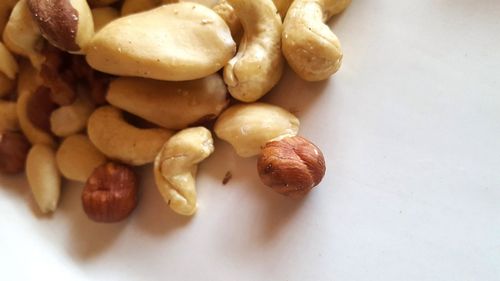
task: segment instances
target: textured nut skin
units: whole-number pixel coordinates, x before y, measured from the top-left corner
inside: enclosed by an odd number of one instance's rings
[[[13,132],[2,132],[0,135],[0,173],[11,174],[22,172],[24,169],[27,155],[30,148],[30,144],[26,138],[21,134]]]
[[[135,174],[129,167],[111,162],[109,162],[97,167],[87,181],[81,197],[83,208],[89,218],[97,222],[111,223],[120,221],[126,218],[133,211],[137,204],[137,179]]]
[[[81,52],[87,43],[92,38],[94,31],[94,26],[91,11],[86,0],[53,0],[49,1],[43,0],[28,0],[29,9],[43,36],[53,45],[63,50],[70,52],[77,53]]]
[[[305,195],[307,192],[320,183],[324,175],[326,170],[324,157],[320,149],[309,141],[301,137],[296,136],[283,139],[279,141],[273,141],[266,144],[262,151],[262,153],[258,160],[258,169],[259,175],[263,183],[271,188],[275,191],[286,196],[297,197]]]

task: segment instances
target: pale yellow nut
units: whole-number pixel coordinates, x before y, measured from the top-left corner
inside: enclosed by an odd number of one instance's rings
[[[173,132],[168,130],[159,128],[141,129],[128,124],[124,119],[121,111],[111,106],[105,106],[97,109],[93,112],[88,121],[87,131],[89,137],[92,142],[103,154],[112,159],[115,159],[127,164],[137,166],[147,164],[152,162],[164,143],[173,135]]]
[[[226,23],[230,29],[233,37],[238,43],[241,39],[242,33],[242,28],[241,23],[235,12],[233,7],[225,0],[221,0],[211,8],[226,22]]]
[[[283,53],[291,68],[303,79],[309,81],[317,81],[327,79],[336,72],[341,66],[343,54],[340,43],[337,37],[325,23],[331,16],[341,12],[350,4],[351,0],[296,0],[291,5],[284,21],[284,26],[282,38],[282,43]]]
[[[236,14],[241,21],[244,32],[239,48],[238,52],[235,57],[230,60],[224,69],[224,80],[228,86],[228,90],[234,98],[244,102],[252,102],[257,100],[270,91],[279,81],[282,75],[284,62],[281,52],[281,39],[282,25],[281,20],[276,8],[271,0],[226,0],[233,7]]]
[[[16,103],[14,102],[4,101],[0,101],[0,132],[7,131],[15,131],[19,130],[19,123],[17,115],[16,107]]]
[[[225,85],[219,74],[214,74],[202,79],[180,82],[170,82],[139,78],[119,78],[111,82],[106,98],[109,103],[117,107],[163,127],[171,129],[183,129],[191,125],[216,118],[227,105],[229,101]]]
[[[86,182],[96,167],[97,167],[106,162],[106,157],[94,146],[86,135],[79,134],[65,138],[59,147],[56,154],[56,160],[59,170],[64,177],[71,180],[82,182]]]
[[[56,164],[55,155],[55,151],[49,146],[41,144],[36,144],[31,149],[28,154],[26,162],[26,174],[33,196],[41,211],[41,212],[46,213],[53,212],[57,207],[60,195],[61,183],[61,178]]]
[[[87,123],[88,119],[92,113],[95,108],[95,106],[86,93],[80,93],[74,103],[66,106],[62,106],[56,109],[51,113],[50,120],[51,131],[57,136],[64,137],[72,135],[80,132],[85,130]]]
[[[7,96],[7,95],[13,91],[16,86],[16,81],[10,79],[2,73],[0,73],[0,98]]]
[[[188,216],[195,214],[197,207],[197,197],[195,180],[197,169],[197,165],[214,152],[213,140],[210,131],[203,127],[196,127],[180,131],[167,141],[155,159],[154,170],[156,184],[164,199],[173,211],[179,214]]]
[[[29,58],[34,67],[35,66],[38,70],[45,59],[39,51],[43,42],[43,38],[39,30],[37,25],[33,19],[26,0],[20,0],[15,6],[11,14],[3,32],[3,41],[7,48],[14,53]]]
[[[186,2],[167,5],[162,6],[152,10],[123,17],[113,21],[97,32],[89,45],[86,60],[94,68],[100,71],[117,75],[150,78],[161,80],[176,81],[192,80],[208,76],[222,68],[233,55],[235,51],[235,44],[231,37],[229,29],[225,23],[214,11],[200,4]]]
[[[13,8],[18,1],[19,0],[4,0],[0,1],[0,34],[2,34],[6,24],[9,18],[11,12]]]
[[[122,6],[121,15],[124,16],[145,11],[150,10],[157,7],[165,4],[169,4],[181,2],[189,2],[201,4],[210,7],[215,4],[216,0],[125,0]]]
[[[241,104],[232,106],[223,112],[218,119],[214,127],[214,130],[217,136],[231,144],[235,150],[237,154],[243,157],[251,157],[259,154],[263,146],[271,140],[278,140],[285,137],[292,137],[297,135],[300,123],[297,117],[280,107],[264,103],[254,103],[250,104]]]
[[[55,1],[37,0],[28,0],[28,6],[32,16],[42,35],[53,45],[62,50],[79,54],[83,53],[86,46],[94,34],[94,25],[91,11],[86,0],[59,0]]]
[[[19,71],[18,65],[15,59],[8,49],[6,48],[4,44],[0,42],[0,73],[2,73],[8,77],[10,79],[14,80],[18,71]]]
[[[110,7],[103,7],[99,8],[96,8],[92,9],[92,13],[94,24],[94,28],[96,32],[98,31],[107,24],[112,21],[120,17],[119,11],[114,8]]]

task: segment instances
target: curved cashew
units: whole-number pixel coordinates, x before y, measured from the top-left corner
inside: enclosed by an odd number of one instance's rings
[[[80,94],[77,99],[73,104],[65,106],[61,106],[53,111],[50,116],[50,123],[51,131],[57,136],[64,137],[72,135],[82,131],[86,128],[87,122],[95,107],[95,106],[90,99],[86,94]]]
[[[55,155],[55,151],[49,146],[41,144],[36,144],[31,149],[28,154],[26,162],[26,175],[34,197],[40,209],[44,213],[52,212],[56,210],[59,199],[61,186],[61,178],[56,164]]]
[[[117,107],[163,127],[171,129],[184,129],[190,125],[216,118],[227,105],[229,101],[227,98],[227,91],[224,83],[218,74],[214,74],[202,79],[182,82],[170,82],[139,78],[119,78],[111,82],[107,95],[107,99],[109,103]]]
[[[61,174],[68,179],[82,182],[86,182],[95,168],[106,162],[106,158],[92,143],[86,135],[73,135],[63,140],[56,153],[56,161]]]
[[[19,123],[16,110],[16,102],[0,101],[0,132],[7,131],[15,131],[19,130]]]
[[[34,19],[42,34],[51,44],[63,50],[73,53],[82,53],[84,49],[94,34],[94,27],[91,10],[86,0],[60,0],[56,1],[36,0],[28,0],[28,6]]]
[[[25,91],[19,95],[16,109],[21,129],[29,141],[33,144],[43,144],[51,146],[55,146],[55,141],[53,137],[49,132],[50,128],[50,124],[49,119],[50,113],[55,108],[49,97],[49,91],[45,88],[41,87],[34,91]]]
[[[86,60],[92,67],[103,72],[125,76],[136,76],[161,80],[176,81],[192,80],[204,77],[216,72],[232,57],[235,51],[235,44],[231,37],[229,29],[223,20],[211,9],[199,4],[185,2],[165,5],[152,10],[116,19],[101,29],[94,37],[89,45]]]
[[[16,85],[15,81],[10,79],[2,73],[0,73],[0,98],[2,98],[6,96],[10,93],[12,92]]]
[[[26,0],[20,0],[15,6],[12,11],[3,33],[3,40],[8,49],[16,54],[28,57],[33,65],[38,69],[40,69],[41,65],[45,59],[39,51],[43,42],[43,38],[36,23],[33,19]]]
[[[18,70],[18,65],[14,57],[4,45],[4,44],[0,42],[0,73],[2,73],[6,75],[9,79],[14,80],[19,69]]]
[[[156,184],[161,194],[172,210],[182,215],[191,215],[195,213],[196,209],[196,193],[195,180],[198,164],[214,152],[213,140],[210,131],[203,127],[196,127],[183,130],[176,134],[165,144],[155,160],[154,167],[154,171]]]
[[[246,102],[250,102],[255,101],[267,93],[275,86],[282,76],[284,61],[280,50],[282,25],[281,20],[277,12],[276,8],[271,0],[227,0],[233,7],[237,16],[239,17],[243,25],[244,33],[237,55],[227,63],[224,69],[224,79],[232,96],[237,99]]]
[[[96,32],[98,31],[107,24],[112,21],[120,17],[119,11],[114,8],[110,7],[104,7],[100,8],[96,8],[92,9],[92,13],[94,24],[94,28]]]
[[[226,23],[231,31],[232,36],[237,42],[241,40],[242,32],[242,27],[241,23],[239,19],[236,15],[232,6],[225,0],[221,0],[216,4],[212,8]]]
[[[340,43],[337,37],[324,22],[328,20],[331,16],[339,13],[348,6],[351,0],[296,0],[292,4],[284,21],[284,25],[282,40],[283,53],[292,69],[303,79],[309,81],[317,81],[326,79],[332,75],[340,68],[343,56]]]
[[[89,119],[87,129],[89,138],[92,142],[102,153],[110,158],[119,160],[127,164],[138,166],[153,162],[157,153],[159,152],[163,144],[171,137],[173,133],[167,130],[158,128],[150,129],[139,129],[127,123],[124,119],[121,111],[111,106],[106,106],[96,109]]]
[[[220,115],[214,127],[214,131],[218,137],[230,143],[235,149],[237,154],[243,157],[251,157],[259,154],[262,146],[272,140],[278,140],[282,138],[296,136],[298,132],[300,123],[298,119],[292,114],[280,107],[263,103],[254,103],[250,104],[241,104],[230,107]]]

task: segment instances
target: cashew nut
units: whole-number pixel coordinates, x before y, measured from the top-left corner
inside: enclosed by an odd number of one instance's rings
[[[296,136],[298,132],[300,123],[298,119],[292,114],[280,107],[264,103],[254,103],[250,104],[241,104],[230,107],[221,114],[214,127],[214,131],[218,137],[230,143],[235,149],[237,154],[243,157],[251,157],[259,154],[263,145],[272,140],[277,140],[286,137]]]
[[[232,36],[238,43],[241,39],[241,35],[242,29],[241,23],[239,19],[236,15],[232,6],[225,0],[221,0],[216,4],[212,8],[226,23],[231,31]]]
[[[282,76],[284,61],[281,52],[281,37],[282,27],[281,20],[277,12],[276,8],[271,0],[227,0],[233,7],[243,26],[244,34],[237,55],[228,62],[224,69],[224,79],[232,96],[240,101],[249,102],[256,101],[271,90],[278,82]]]
[[[181,2],[192,2],[204,5],[210,7],[214,5],[216,0],[125,0],[122,6],[121,13],[122,16],[128,15],[145,11],[150,10],[157,7],[165,4],[169,4]]]
[[[0,3],[0,34],[4,32],[3,31],[8,20],[11,12],[13,8],[18,1],[19,0],[2,0]]]
[[[28,6],[36,23],[40,30],[42,35],[53,45],[63,50],[73,53],[81,53],[94,34],[94,27],[91,10],[86,0],[60,0],[56,1],[36,0],[28,0]]]
[[[51,131],[57,136],[64,137],[72,135],[82,131],[86,128],[87,122],[89,117],[92,113],[95,107],[95,106],[85,92],[80,94],[77,99],[73,104],[65,106],[61,106],[52,112],[50,118],[50,123]]]
[[[74,135],[64,139],[64,140],[59,147],[56,154],[56,162],[61,173],[65,178],[85,183],[95,168],[106,162],[106,158],[91,142],[86,135]]]
[[[224,83],[218,74],[214,74],[202,79],[182,82],[170,82],[139,78],[119,78],[110,83],[107,98],[108,102],[117,107],[163,127],[171,129],[184,129],[190,125],[216,118],[227,105],[229,101],[227,98],[227,91]]]
[[[16,85],[15,81],[10,79],[2,73],[0,73],[0,98],[7,96],[15,87]]]
[[[55,151],[50,146],[42,144],[36,144],[31,149],[28,154],[26,162],[26,175],[34,197],[40,209],[44,213],[52,212],[56,210],[59,199],[61,186],[61,178],[56,164],[55,155]]]
[[[2,73],[6,75],[9,79],[14,80],[18,71],[18,65],[14,57],[4,45],[4,44],[0,42],[0,73]]]
[[[50,126],[49,118],[50,114],[54,108],[54,104],[50,100],[48,90],[41,87],[34,91],[23,91],[19,96],[16,109],[21,129],[29,141],[33,144],[43,144],[51,146],[55,146],[55,141],[53,137],[49,132]]]
[[[196,127],[183,130],[173,136],[165,144],[155,159],[154,170],[156,184],[164,199],[172,210],[182,215],[188,216],[194,214],[197,208],[196,203],[196,193],[195,180],[198,164],[214,152],[213,140],[210,131],[203,127]]]
[[[96,32],[98,31],[107,24],[112,21],[120,17],[119,11],[111,7],[103,7],[101,8],[96,8],[92,9],[92,13],[94,24],[94,28]]]
[[[161,128],[145,129],[137,128],[127,123],[124,119],[121,111],[111,106],[106,106],[96,109],[88,121],[88,128],[87,126],[88,135],[93,144],[105,155],[110,158],[118,160],[131,165],[141,165],[153,162],[157,153],[159,152],[163,144],[172,136],[172,132]]]
[[[43,42],[43,39],[36,23],[33,19],[26,0],[20,0],[15,6],[12,11],[3,33],[3,40],[7,48],[11,51],[15,53],[29,58],[32,64],[39,70],[45,58],[41,55],[39,51]]]
[[[283,53],[292,69],[303,79],[309,81],[317,81],[326,79],[332,75],[340,68],[343,56],[340,43],[337,37],[324,22],[325,22],[332,16],[339,13],[348,6],[351,0],[296,0],[291,5],[284,21],[283,29],[282,42]]]
[[[19,123],[16,110],[16,103],[14,102],[4,101],[0,101],[0,132],[7,131],[15,131],[19,130]]]
[[[216,72],[226,64],[235,52],[235,44],[231,37],[230,30],[222,19],[211,9],[199,4],[186,2],[166,5],[152,10],[116,19],[97,32],[89,45],[87,56],[87,61],[93,68],[108,73],[125,76],[136,76],[161,80],[177,81],[198,79]]]

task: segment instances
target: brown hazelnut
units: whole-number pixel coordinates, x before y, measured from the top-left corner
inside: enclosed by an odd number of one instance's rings
[[[13,132],[2,132],[0,135],[0,173],[12,174],[21,172],[24,170],[26,158],[31,145],[28,141],[22,134]]]
[[[89,218],[97,222],[103,222],[108,223],[121,221],[127,217],[133,211],[137,204],[137,194],[138,190],[136,174],[130,168],[124,165],[108,162],[96,168],[88,179],[82,194],[82,204],[85,212]]]
[[[287,196],[296,197],[304,195],[314,187],[320,183],[326,171],[325,162],[323,155],[319,148],[306,139],[297,136],[295,137],[288,137],[281,140],[268,142],[264,147],[258,160],[258,169],[259,175],[263,183],[279,193]]]

